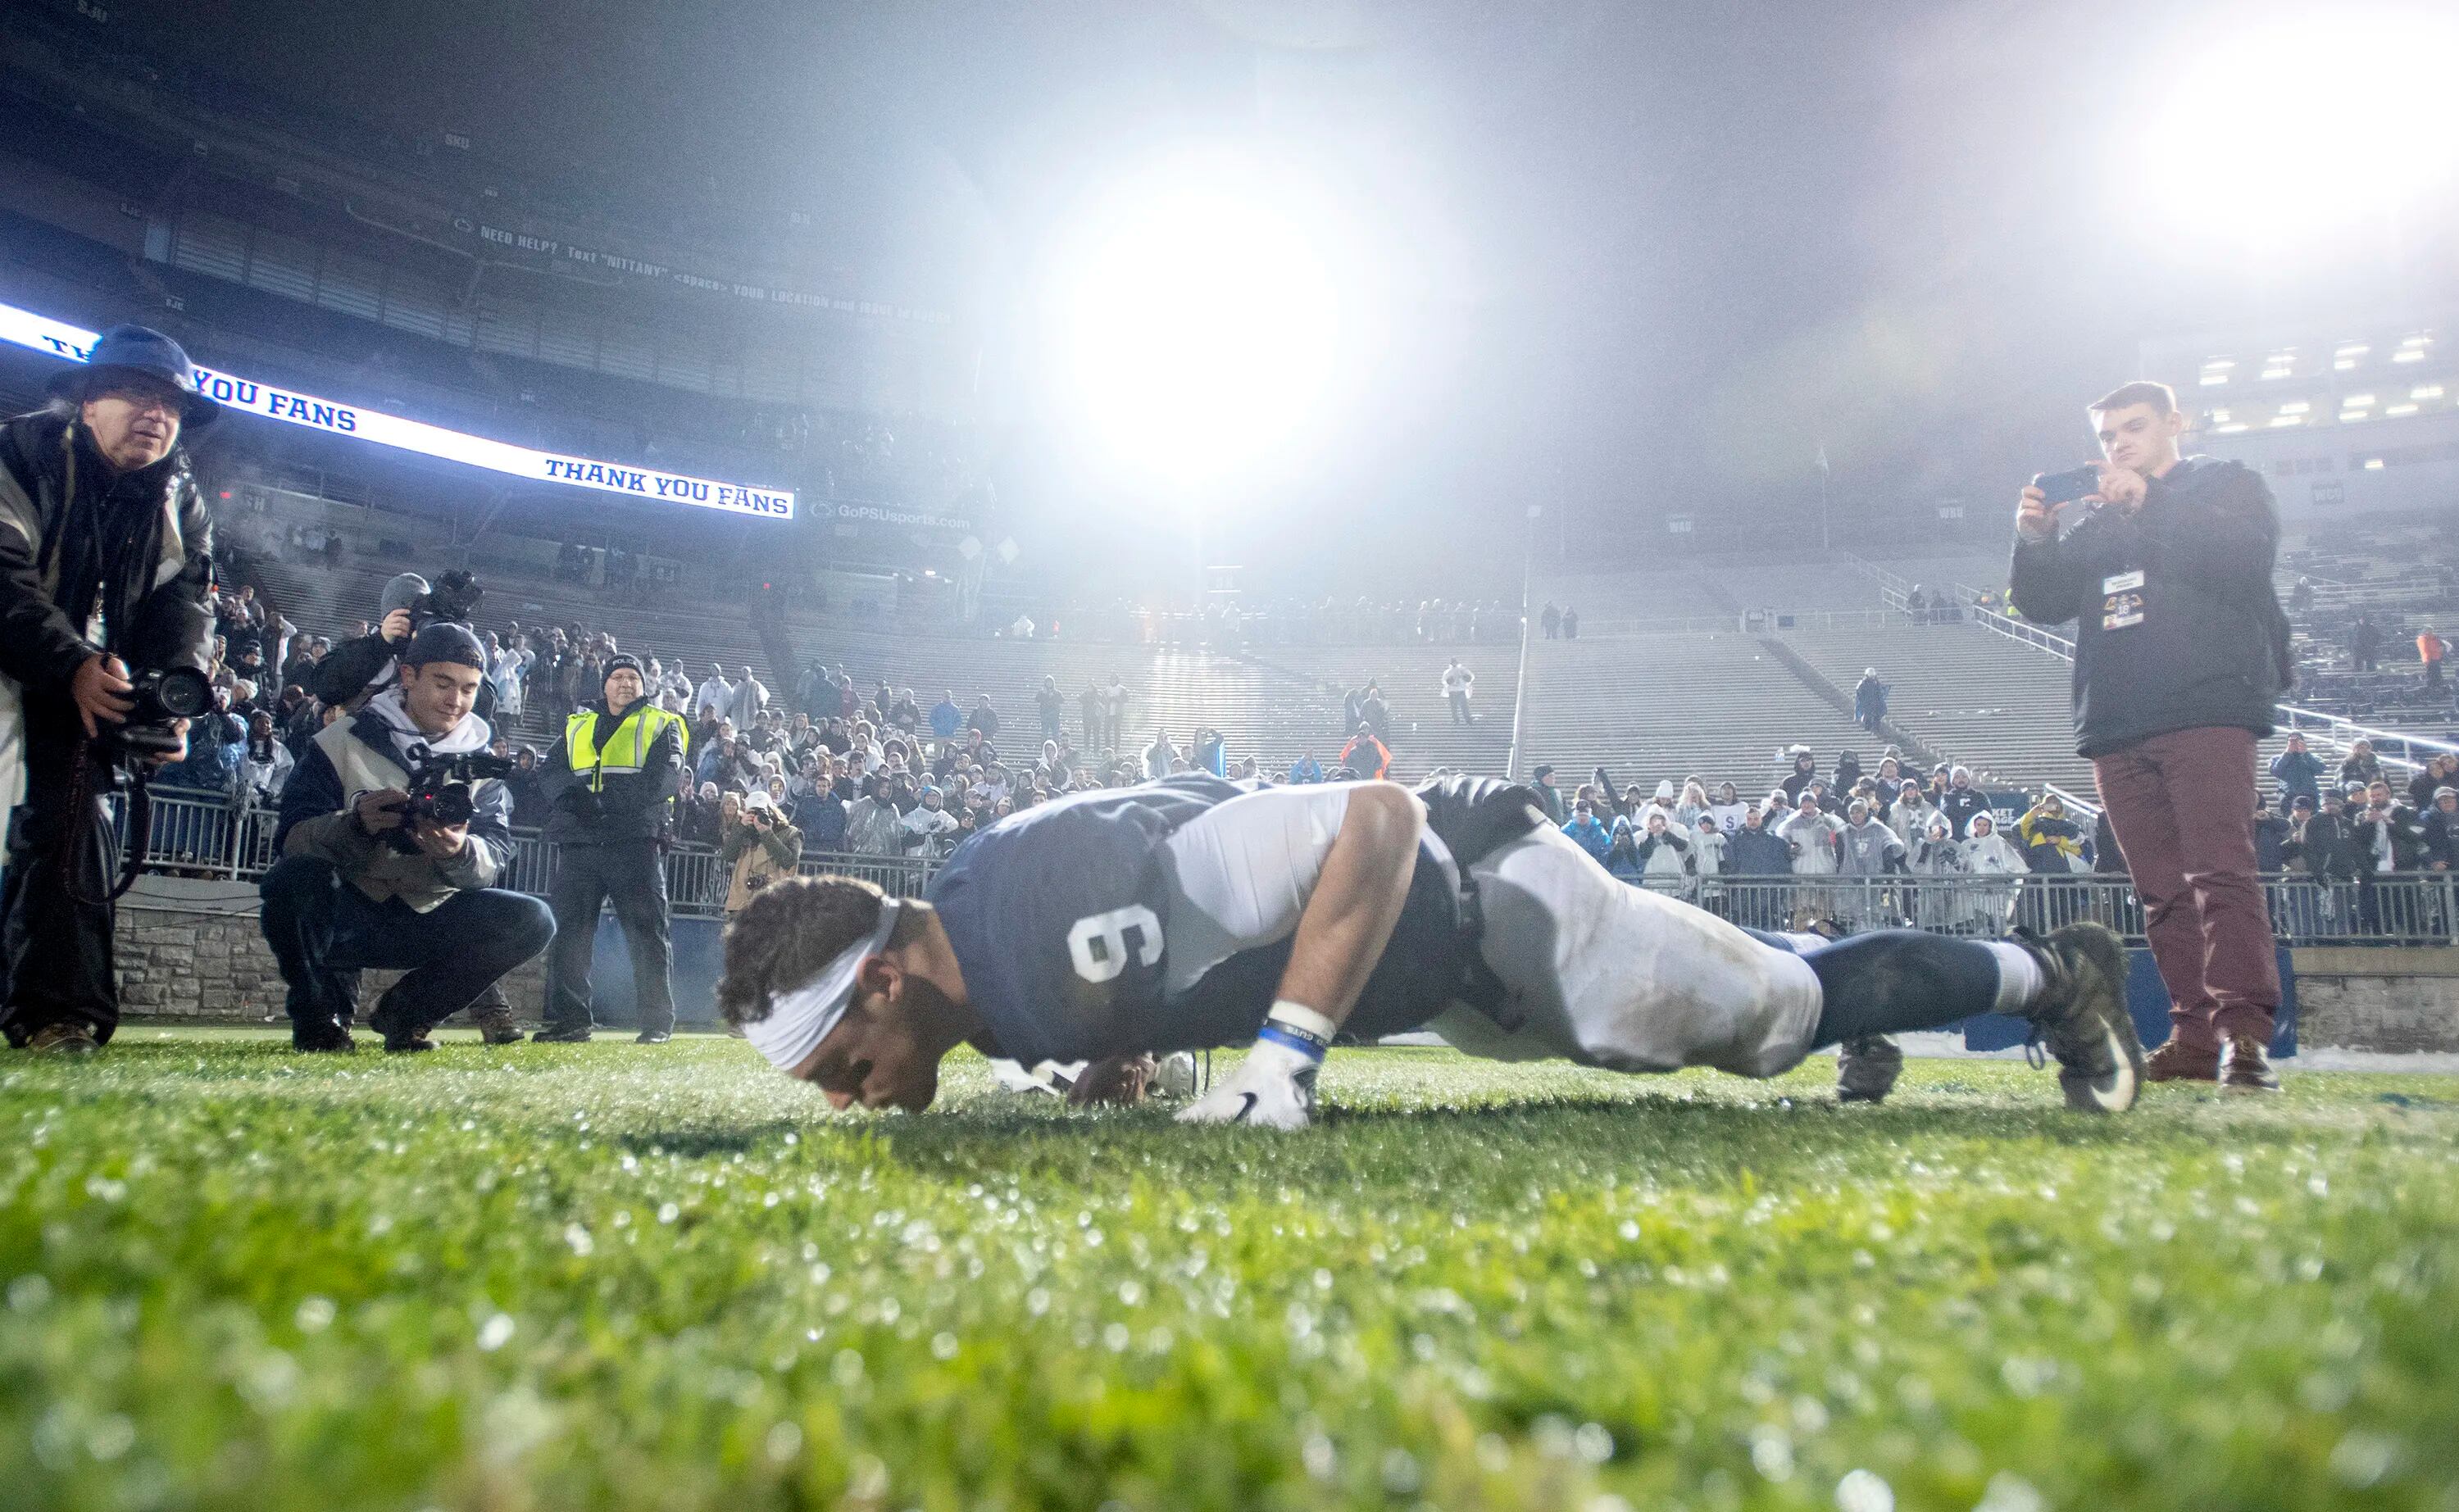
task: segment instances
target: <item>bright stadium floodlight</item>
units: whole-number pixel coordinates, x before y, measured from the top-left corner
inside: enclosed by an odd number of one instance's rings
[[[1290,442],[1314,417],[1332,382],[1341,330],[1341,303],[1319,239],[1301,221],[1304,195],[1278,193],[1251,164],[1204,157],[1151,169],[1118,185],[1082,224],[1059,282],[1055,310],[1062,375],[1092,435],[1117,464],[1148,479],[1200,494]]]
[[[2423,6],[2330,5],[2253,24],[2183,58],[2150,134],[2133,140],[2146,170],[2141,198],[2159,215],[2161,235],[2277,266],[2379,242],[2382,231],[2446,199],[2459,182],[2459,136],[2451,127],[2448,92],[2459,74],[2459,16]]]

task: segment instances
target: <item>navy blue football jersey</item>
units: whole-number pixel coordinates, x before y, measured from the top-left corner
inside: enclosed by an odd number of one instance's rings
[[[1218,929],[1187,900],[1206,881],[1179,874],[1187,863],[1168,847],[1174,832],[1248,789],[1208,775],[1193,773],[1127,788],[1077,793],[1012,815],[961,845],[926,890],[953,944],[972,1007],[986,1019],[998,1053],[1027,1063],[1245,1043],[1269,1012],[1294,939],[1294,917],[1277,937],[1225,949]],[[1362,1039],[1416,1027],[1440,1014],[1458,987],[1463,956],[1457,877],[1439,840],[1422,849],[1402,917],[1346,1027]]]

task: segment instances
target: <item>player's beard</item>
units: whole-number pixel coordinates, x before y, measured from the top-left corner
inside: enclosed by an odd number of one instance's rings
[[[962,1038],[956,1028],[966,1016],[948,995],[918,974],[909,973],[902,977],[893,1027],[886,1033],[885,1054],[874,1059],[872,1081],[884,1077],[889,1084],[888,1104],[917,1113],[928,1108],[935,1098],[940,1060]]]

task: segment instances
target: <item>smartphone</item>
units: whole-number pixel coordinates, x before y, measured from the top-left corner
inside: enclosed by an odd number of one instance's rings
[[[2054,506],[2078,500],[2097,492],[2100,481],[2100,472],[2096,467],[2087,466],[2063,472],[2036,474],[2031,485],[2043,492],[2045,504]]]

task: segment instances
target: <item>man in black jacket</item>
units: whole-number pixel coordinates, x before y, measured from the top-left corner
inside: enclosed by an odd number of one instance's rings
[[[552,899],[558,939],[550,960],[548,1023],[535,1038],[547,1042],[583,1042],[592,1034],[592,960],[599,908],[611,899],[631,956],[640,1043],[662,1043],[671,1039],[674,1016],[670,978],[671,952],[663,859],[677,778],[688,751],[685,721],[646,700],[643,669],[636,657],[618,653],[606,663],[601,700],[574,713],[539,769],[540,788],[551,805],[544,834],[560,848]]]
[[[109,1040],[118,1019],[111,901],[116,851],[101,803],[110,768],[95,744],[132,712],[130,668],[209,667],[214,633],[209,521],[180,440],[217,418],[219,407],[199,392],[193,365],[175,341],[148,328],[121,326],[100,334],[84,364],[53,380],[51,407],[0,427],[0,812],[22,801],[6,822],[8,859],[0,911],[8,985],[0,1023],[11,1045],[43,1051],[88,1054]],[[178,723],[162,762],[184,755],[186,723]]]
[[[2411,897],[2391,895],[2387,909],[2385,891],[2380,885],[2389,873],[2422,871],[2426,856],[2427,826],[2416,810],[2398,802],[2387,781],[2376,780],[2368,786],[2364,803],[2351,817],[2349,846],[2360,882],[2359,902],[2361,926],[2367,934],[2397,934],[2413,933],[2420,921]]]
[[[2138,381],[2114,390],[2091,408],[2105,457],[2094,493],[2052,508],[2039,487],[2023,490],[2009,579],[2023,616],[2041,624],[2077,621],[2072,691],[2078,753],[2093,759],[2098,788],[2145,908],[2148,941],[2172,999],[2173,1036],[2149,1061],[2151,1079],[2217,1081],[2232,1090],[2277,1090],[2265,1054],[2281,994],[2268,913],[2256,874],[2252,825],[2256,740],[2269,733],[2285,679],[2286,623],[2271,582],[2279,536],[2277,508],[2262,476],[2240,464],[2178,454],[2184,420],[2167,386]]]
[[[1949,821],[1953,835],[1959,839],[1971,838],[1970,824],[1974,817],[1990,811],[1986,795],[1972,785],[1969,768],[1957,765],[1951,770],[1948,787],[1937,799],[1938,806]]]

